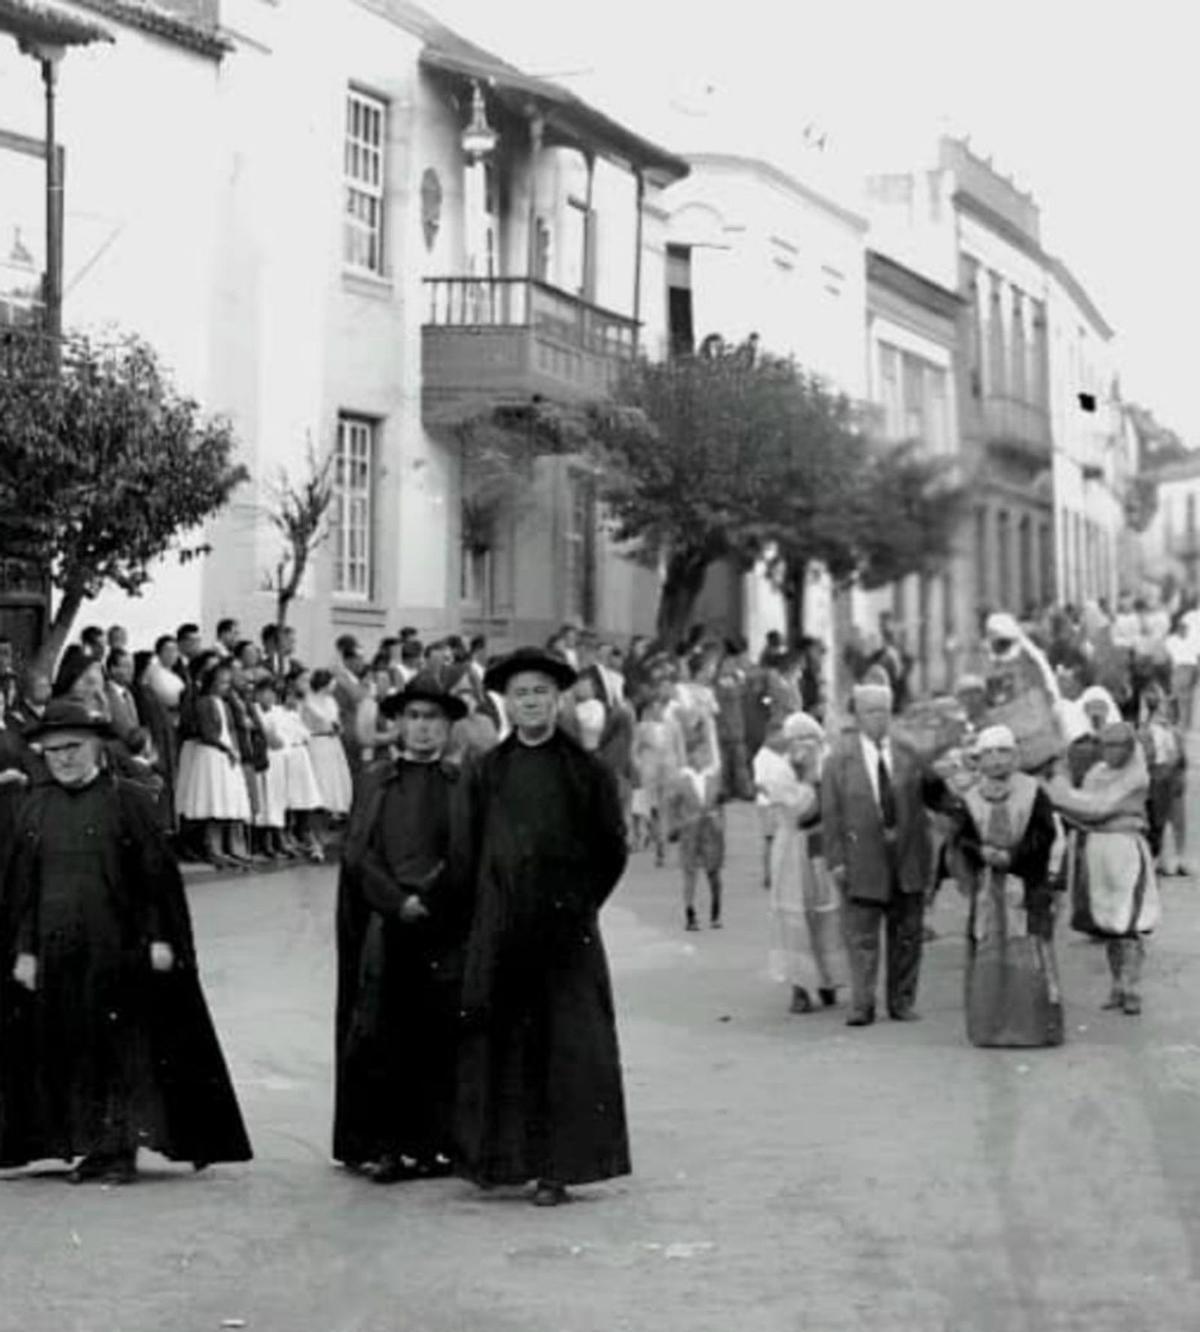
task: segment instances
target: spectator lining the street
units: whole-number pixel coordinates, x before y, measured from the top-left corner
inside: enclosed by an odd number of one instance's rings
[[[207,667],[200,681],[194,712],[196,734],[184,743],[181,753],[177,793],[177,811],[180,817],[200,825],[205,859],[218,868],[248,869],[248,859],[240,850],[245,827],[251,822],[251,810],[229,697],[233,685],[230,667],[216,660]]]
[[[310,752],[324,811],[332,819],[344,818],[350,812],[353,796],[352,776],[342,740],[342,720],[337,698],[334,693],[335,680],[331,670],[320,669],[312,671],[307,692],[301,695],[300,716],[310,733]]]

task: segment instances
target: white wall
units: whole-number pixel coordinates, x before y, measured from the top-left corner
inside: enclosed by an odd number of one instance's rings
[[[1107,331],[1098,327],[1062,282],[1052,275],[1048,287],[1050,402],[1054,444],[1054,483],[1058,597],[1065,601],[1101,596],[1114,600],[1122,583],[1119,558],[1124,526],[1123,489],[1125,483],[1124,420],[1120,405],[1112,394],[1119,356],[1114,340]],[[1082,562],[1073,536],[1076,520],[1093,530],[1103,556],[1088,556],[1086,538]],[[1084,391],[1096,397],[1096,412],[1082,411],[1077,396]]]
[[[668,214],[667,241],[691,247],[693,319],[697,345],[712,332],[735,344],[756,332],[764,352],[794,356],[800,365],[856,399],[865,395],[867,364],[865,328],[865,220],[838,202],[752,158],[698,154],[691,156],[692,174],[663,191],[661,202]],[[747,576],[744,595],[746,637],[757,647],[769,629],[784,628],[784,601],[761,570]],[[834,607],[828,580],[818,579],[810,586],[806,602],[806,631],[829,642],[834,633]]]
[[[216,112],[217,66],[214,61],[106,19],[117,41],[69,51],[60,68],[57,135],[65,150],[64,325],[69,329],[136,332],[152,344],[182,390],[206,400],[209,380],[208,304],[214,272],[214,209],[217,157],[208,128]],[[153,583],[142,598],[130,599],[112,589],[82,609],[80,623],[126,623],[136,644],[148,643],[163,629],[199,612],[204,562],[183,566],[170,557],[156,568]],[[41,171],[0,152],[0,251],[7,255],[17,225],[40,270],[44,262],[44,220]],[[0,41],[0,128],[39,139],[44,133],[43,93],[38,65],[7,39]]]

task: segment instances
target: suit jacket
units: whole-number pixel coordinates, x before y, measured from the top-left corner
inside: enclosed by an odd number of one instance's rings
[[[845,868],[847,894],[856,900],[886,902],[891,896],[893,881],[900,892],[923,893],[929,884],[932,870],[931,830],[926,804],[938,783],[914,751],[894,738],[890,741],[892,757],[892,780],[897,812],[896,840],[890,849],[885,842],[882,821],[864,758],[860,733],[855,729],[840,736],[825,764],[822,781],[825,856],[830,870]]]

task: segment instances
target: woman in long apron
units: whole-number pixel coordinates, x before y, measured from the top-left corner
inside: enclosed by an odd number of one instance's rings
[[[980,778],[963,796],[965,813],[958,841],[969,902],[965,1004],[968,1040],[979,1047],[1049,1047],[1062,1043],[1064,1028],[1062,1003],[1052,939],[1054,914],[1049,868],[1057,830],[1052,804],[1035,779],[1017,770],[1018,748],[1011,729],[998,725],[982,731],[977,743]]]
[[[824,742],[823,728],[806,713],[794,713],[781,723],[772,723],[753,765],[755,784],[774,831],[770,841],[769,886],[773,938],[767,965],[772,978],[791,987],[790,1013],[803,1014],[814,1011],[813,992],[826,1008],[836,1003],[836,991],[841,975],[840,909],[837,894],[826,867],[820,841],[820,763]]]

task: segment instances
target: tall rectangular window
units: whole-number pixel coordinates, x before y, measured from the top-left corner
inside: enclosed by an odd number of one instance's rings
[[[900,374],[901,353],[895,348],[886,344],[879,344],[880,397],[883,410],[885,435],[890,440],[901,440],[904,432],[904,410],[902,386]]]
[[[566,575],[566,618],[587,625],[594,624],[597,611],[596,584],[596,544],[597,512],[595,487],[590,477],[579,474],[569,474],[567,490],[568,500],[564,536]]]
[[[928,443],[927,425],[925,413],[924,382],[926,363],[919,357],[906,353],[902,359],[903,402],[904,406],[903,438]]]
[[[344,414],[339,419],[334,465],[331,532],[334,561],[333,587],[335,594],[348,598],[369,599],[373,589],[373,496],[376,461],[376,421]]]
[[[383,246],[387,104],[382,100],[351,88],[347,95],[344,147],[344,181],[345,199],[343,260],[348,267],[378,275],[384,274],[384,250]]]

